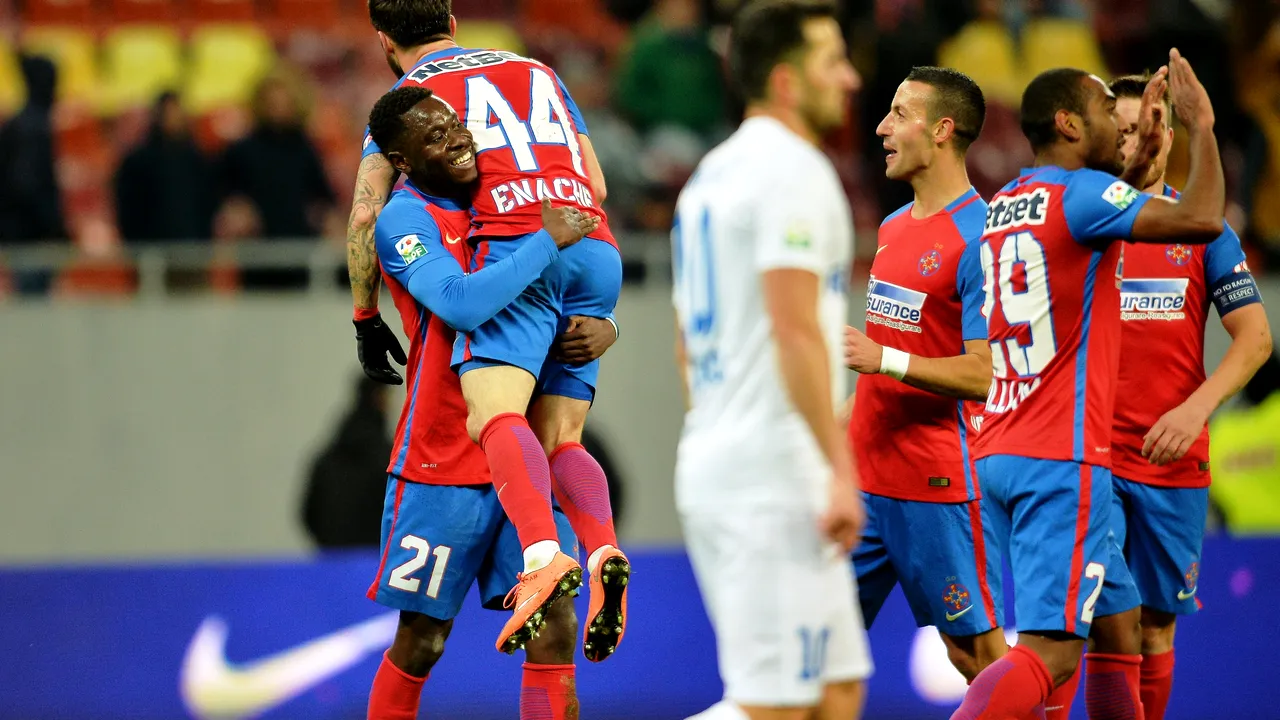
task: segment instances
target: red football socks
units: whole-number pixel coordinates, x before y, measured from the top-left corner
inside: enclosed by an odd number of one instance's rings
[[[555,497],[583,544],[588,555],[603,545],[617,546],[607,481],[602,468],[580,443],[571,442],[559,445],[552,453],[549,459],[552,475],[552,489]]]
[[[1143,655],[1140,670],[1140,695],[1146,720],[1163,720],[1172,689],[1174,664],[1174,650],[1160,654]]]
[[[523,671],[520,706],[520,720],[578,720],[579,716],[574,665],[543,665],[525,662],[523,666]]]
[[[1140,668],[1143,656],[1118,654],[1088,653],[1084,656],[1087,661],[1085,691],[1086,708],[1090,720],[1143,720],[1143,708],[1140,695]]]
[[[369,699],[367,720],[417,720],[421,695],[426,677],[413,677],[394,665],[385,653],[375,676]]]
[[[517,413],[505,413],[493,417],[482,430],[479,443],[486,455],[500,503],[516,529],[522,548],[527,548],[536,542],[545,541],[559,542],[551,507],[550,471],[546,455],[524,416]]]
[[[1030,718],[1044,718],[1044,704],[1052,688],[1052,678],[1044,663],[1036,653],[1022,646],[1014,645],[1006,655],[984,669],[971,684],[959,709],[951,716],[951,720],[1002,720]]]
[[[1068,720],[1077,692],[1084,663],[1083,659],[1077,666],[1076,670],[1066,682],[1052,691],[1045,703],[1045,714],[1046,720]]]

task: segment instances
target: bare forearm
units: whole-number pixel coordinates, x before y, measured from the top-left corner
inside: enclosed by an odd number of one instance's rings
[[[833,467],[841,467],[848,462],[848,451],[836,420],[832,397],[831,374],[826,344],[817,325],[811,328],[799,328],[776,338],[778,363],[791,401],[810,429],[824,455]]]
[[[991,380],[991,365],[976,355],[967,354],[952,357],[936,358],[911,355],[907,373],[903,378],[903,382],[914,387],[944,396],[970,400],[986,400]]]
[[[1180,199],[1180,206],[1197,220],[1207,242],[1217,237],[1222,232],[1222,221],[1225,204],[1225,181],[1217,141],[1211,129],[1193,129],[1188,132],[1190,151],[1190,170],[1186,187]]]
[[[351,212],[347,227],[347,264],[354,307],[364,309],[376,309],[378,304],[378,291],[381,277],[374,238],[374,230],[378,216],[385,204],[394,181],[396,171],[382,154],[374,154],[362,160],[358,174]]]
[[[1216,368],[1187,401],[1199,407],[1207,414],[1211,413],[1225,401],[1243,388],[1266,361],[1272,351],[1272,339],[1263,314],[1261,322],[1249,324],[1234,336],[1226,354]]]

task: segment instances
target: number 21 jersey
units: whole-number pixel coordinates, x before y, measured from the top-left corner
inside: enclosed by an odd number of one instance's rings
[[[1128,239],[1138,212],[1150,198],[1110,174],[1087,169],[1069,171],[1053,165],[1026,170],[991,199],[980,251],[986,299],[983,307],[992,354],[993,378],[974,457],[1008,455],[1085,463],[1109,468],[1111,424],[1119,356],[1119,284],[1122,244],[1114,241]]]
[[[479,183],[472,200],[472,236],[501,237],[525,235],[542,229],[541,200],[548,197],[555,207],[570,205],[601,218],[601,225],[591,236],[617,246],[592,190],[578,134],[588,135],[582,114],[553,70],[540,62],[505,51],[453,47],[426,55],[393,86],[424,86],[451,107],[474,136]],[[381,151],[366,131],[362,157]]]

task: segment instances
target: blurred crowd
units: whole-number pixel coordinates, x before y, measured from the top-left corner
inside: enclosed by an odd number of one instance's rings
[[[74,248],[74,261],[53,271],[0,272],[0,292],[125,291],[137,285],[125,249],[178,241],[225,245],[299,239],[341,245],[365,118],[375,99],[394,82],[357,0],[16,0],[16,6],[0,9],[0,266],[8,248],[46,241]],[[1009,180],[1031,155],[1018,129],[1017,103],[1026,81],[1044,69],[1070,64],[1107,76],[1156,68],[1175,44],[1188,56],[1213,96],[1228,179],[1230,215],[1258,268],[1280,268],[1280,203],[1267,200],[1280,197],[1280,0],[842,0],[842,23],[864,84],[846,127],[828,142],[862,228],[871,230],[885,214],[910,198],[908,186],[884,181],[881,147],[873,132],[899,82],[914,65],[941,64],[959,68],[978,80],[990,103],[986,128],[969,155],[974,182],[985,195]],[[615,227],[656,238],[667,233],[675,196],[701,155],[731,131],[740,112],[723,75],[726,23],[739,0],[458,0],[459,44],[508,49],[542,59],[555,68],[582,110],[610,185],[609,214]],[[231,266],[192,281],[222,288],[303,286],[306,274],[275,271],[240,272]],[[1186,150],[1175,147],[1170,166],[1173,182],[1185,176]],[[862,253],[874,246],[874,235],[862,232]]]

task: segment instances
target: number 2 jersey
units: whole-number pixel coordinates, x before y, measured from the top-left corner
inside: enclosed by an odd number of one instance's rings
[[[911,215],[912,202],[888,217],[881,225],[867,293],[866,335],[877,343],[922,357],[939,358],[963,354],[966,341],[986,339],[986,324],[981,314],[984,281],[977,256],[988,205],[971,189],[941,211],[919,220]],[[980,426],[981,403],[960,401],[916,388],[884,375],[865,374],[858,377],[848,433],[864,492],[904,500],[932,502],[961,502],[978,498],[980,490],[971,458],[972,433]]]
[[[1228,226],[1216,240],[1206,245],[1125,243],[1121,292],[1121,353],[1112,440],[1114,474],[1125,479],[1160,486],[1204,487],[1210,484],[1208,431],[1206,426],[1181,459],[1158,467],[1141,455],[1145,435],[1163,414],[1183,403],[1205,380],[1204,351],[1205,328],[1211,302],[1222,316],[1261,299],[1247,266],[1238,236]],[[1178,193],[1166,185],[1163,195],[1176,198]]]
[[[1069,171],[1053,165],[1025,170],[990,200],[980,253],[986,296],[984,307],[992,353],[993,380],[985,407],[982,432],[978,435],[975,456],[1010,455],[1111,467],[1111,429],[1120,347],[1120,262],[1123,240],[1129,238],[1138,211],[1151,198],[1110,174],[1087,169]]]
[[[393,86],[415,85],[426,87],[453,109],[474,136],[479,181],[472,199],[471,236],[500,237],[521,236],[542,230],[541,200],[548,197],[555,207],[572,205],[602,220],[592,237],[616,245],[604,213],[593,196],[578,134],[588,135],[585,119],[553,70],[542,63],[505,51],[452,47],[426,55]],[[366,129],[362,157],[381,152]]]

